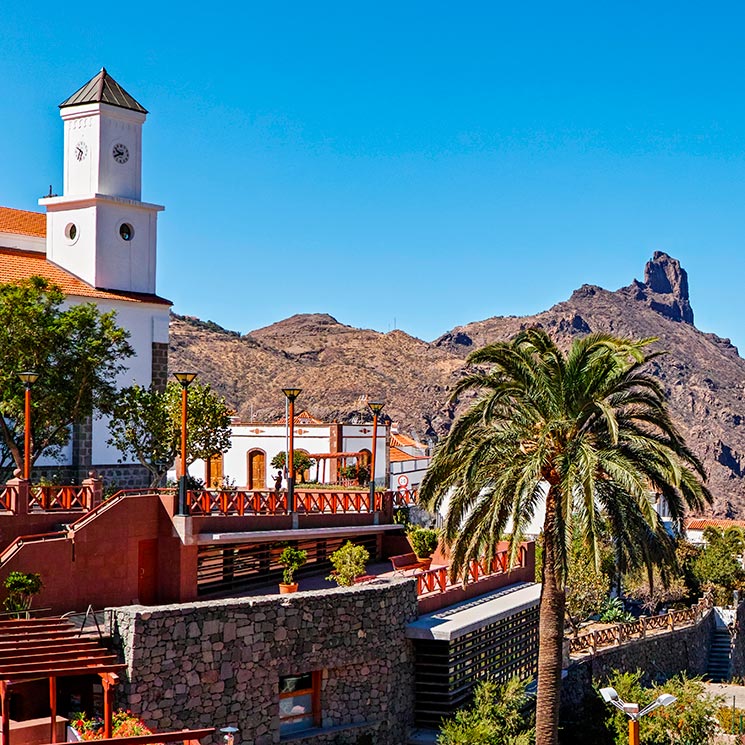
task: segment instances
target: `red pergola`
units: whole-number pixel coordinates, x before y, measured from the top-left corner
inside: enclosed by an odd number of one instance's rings
[[[15,685],[41,679],[49,679],[50,721],[50,742],[56,743],[57,693],[57,677],[98,674],[102,681],[104,693],[104,737],[110,738],[112,731],[113,698],[112,689],[118,681],[118,673],[126,667],[117,661],[117,656],[96,641],[81,638],[79,630],[68,620],[59,618],[0,621],[0,661],[1,745],[10,745],[9,689]]]

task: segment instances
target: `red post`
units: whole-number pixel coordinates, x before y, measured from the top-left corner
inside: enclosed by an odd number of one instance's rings
[[[8,687],[6,681],[0,681],[0,692],[1,718],[0,733],[2,736],[0,740],[0,745],[10,745],[9,740],[10,726],[9,703]]]
[[[31,394],[30,385],[26,383],[25,392],[25,421],[24,444],[24,479],[30,480],[30,464],[31,432],[30,428],[31,418]]]
[[[629,724],[629,745],[640,745],[640,736],[639,719],[630,719]]]
[[[56,725],[57,713],[57,694],[56,677],[50,675],[49,682],[49,691],[51,720],[51,736],[50,743],[57,743],[57,729]]]
[[[375,507],[374,503],[375,493],[375,479],[376,457],[377,434],[378,420],[378,412],[374,410],[373,417],[372,448],[371,453],[371,467],[370,480],[371,484],[370,493],[370,512],[374,511]]]
[[[186,454],[187,432],[187,388],[182,386],[182,412],[181,435],[181,476],[187,476]]]
[[[294,398],[289,398],[289,441],[288,464],[288,479],[291,479],[291,484],[294,488],[294,477],[295,479],[294,467]],[[292,504],[287,506],[290,511],[294,511],[295,506]],[[294,489],[293,487],[293,495],[294,497]]]

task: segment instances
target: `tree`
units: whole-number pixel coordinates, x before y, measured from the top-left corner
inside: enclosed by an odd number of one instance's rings
[[[579,630],[579,624],[590,616],[600,611],[609,593],[610,579],[602,570],[597,568],[593,558],[585,546],[579,541],[575,540],[571,555],[566,585],[566,618],[576,636]]]
[[[294,477],[297,482],[297,474],[303,474],[316,464],[305,451],[299,450],[293,450],[293,468],[295,472]],[[281,451],[275,455],[270,464],[274,468],[284,471],[285,465],[285,452]]]
[[[682,518],[685,503],[699,510],[712,498],[701,481],[706,477],[699,459],[690,451],[667,414],[663,388],[640,368],[656,354],[645,355],[644,348],[653,340],[631,341],[597,333],[574,341],[567,354],[562,353],[542,329],[529,329],[518,334],[512,341],[492,344],[469,355],[471,365],[490,365],[489,371],[475,370],[456,385],[452,399],[472,389],[482,394],[457,421],[435,454],[418,494],[424,507],[433,511],[448,497],[443,537],[452,550],[451,577],[464,577],[470,559],[493,556],[510,522],[509,550],[515,562],[521,538],[540,504],[545,504],[540,611],[536,745],[555,745],[557,741],[562,649],[569,556],[574,535],[581,535],[599,568],[599,523],[602,515],[615,542],[622,570],[674,560],[674,543],[652,505],[651,489],[664,495],[676,526]]]
[[[40,277],[33,278],[0,286],[0,430],[7,457],[19,468],[23,467],[24,413],[24,386],[17,376],[20,371],[32,370],[40,375],[32,389],[32,464],[43,451],[53,458],[70,439],[70,425],[88,416],[110,413],[116,394],[116,377],[125,368],[121,361],[134,353],[127,340],[129,333],[115,324],[115,312],[101,313],[92,302],[63,308],[64,295],[59,287]]]
[[[730,528],[725,531],[709,526],[704,532],[706,546],[692,562],[692,572],[700,586],[710,586],[714,591],[716,604],[725,605],[731,601],[733,589],[742,589],[745,584],[745,572],[742,567],[741,560],[744,544],[742,531],[736,528]]]
[[[181,426],[181,386],[175,382],[168,382],[165,392],[136,385],[121,390],[114,408],[108,443],[114,446],[125,456],[136,458],[151,474],[151,487],[158,486],[180,452]],[[231,433],[230,419],[231,413],[223,397],[217,395],[210,386],[194,382],[187,390],[187,465],[198,459],[206,459],[229,449]]]

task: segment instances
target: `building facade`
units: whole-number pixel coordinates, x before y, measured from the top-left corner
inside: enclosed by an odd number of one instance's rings
[[[134,384],[164,386],[167,374],[169,302],[156,294],[157,215],[164,207],[142,201],[142,128],[148,112],[103,69],[59,106],[64,126],[63,193],[38,200],[45,214],[0,207],[0,282],[12,282],[39,275],[60,286],[69,304],[93,302],[101,312],[115,311],[117,324],[129,331],[134,356],[124,361],[125,368],[116,381],[120,387]],[[40,459],[35,466],[56,470],[62,478],[82,480],[92,468],[119,486],[141,486],[148,483],[146,470],[107,444],[109,434],[107,417],[92,417],[74,425],[70,443],[60,460]]]

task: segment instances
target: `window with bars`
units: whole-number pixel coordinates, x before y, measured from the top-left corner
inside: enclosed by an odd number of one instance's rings
[[[320,726],[321,722],[320,699],[320,685],[321,675],[319,670],[307,673],[280,677],[279,684],[279,701],[280,735],[285,735]]]

